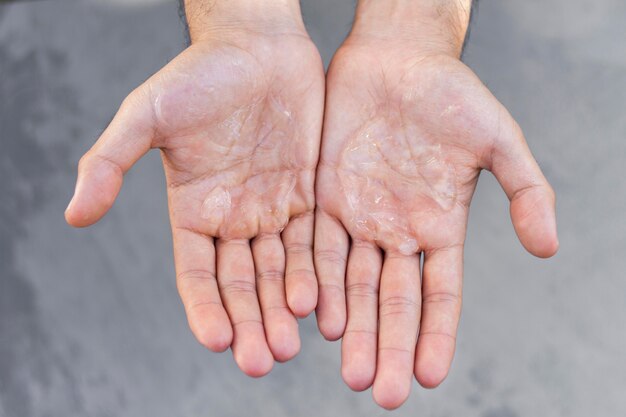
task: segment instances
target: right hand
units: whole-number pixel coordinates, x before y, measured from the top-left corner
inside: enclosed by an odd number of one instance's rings
[[[166,178],[178,287],[193,333],[202,344],[212,351],[222,351],[231,346],[238,366],[249,376],[261,376],[271,371],[274,361],[287,361],[298,353],[300,346],[296,316],[305,317],[316,307],[317,289],[312,260],[314,180],[320,142],[324,95],[324,72],[319,54],[300,22],[249,31],[234,25],[223,25],[199,36],[197,27],[192,31],[193,45],[128,96],[114,119],[91,150],[81,159],[75,194],[66,212],[66,219],[72,226],[81,227],[95,223],[111,208],[122,184],[123,175],[151,148],[161,149]]]

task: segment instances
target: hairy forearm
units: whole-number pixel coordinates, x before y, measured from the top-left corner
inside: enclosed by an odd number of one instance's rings
[[[192,41],[196,41],[211,36],[216,32],[229,32],[252,31],[275,34],[296,32],[304,29],[298,0],[183,0],[186,17]]]
[[[420,44],[427,48],[444,53],[460,56],[470,20],[472,4],[472,0],[359,0],[351,36],[360,37],[373,37],[392,40],[409,40]]]

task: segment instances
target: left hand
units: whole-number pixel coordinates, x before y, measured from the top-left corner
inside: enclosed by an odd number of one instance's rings
[[[417,43],[364,36],[351,36],[333,59],[327,78],[327,104],[320,163],[318,167],[315,260],[320,287],[318,313],[319,330],[329,339],[342,338],[342,375],[352,390],[365,390],[373,383],[373,398],[384,408],[398,408],[409,395],[412,373],[424,387],[436,387],[447,376],[453,356],[461,305],[463,251],[469,207],[481,168],[493,171],[510,200],[512,220],[520,240],[531,253],[546,258],[557,252],[554,193],[529,151],[519,126],[468,67],[452,54],[428,52]],[[424,269],[420,272],[420,256],[424,253]]]

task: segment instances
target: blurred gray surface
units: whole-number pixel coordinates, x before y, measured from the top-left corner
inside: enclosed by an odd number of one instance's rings
[[[250,380],[237,370],[230,354],[212,355],[196,343],[189,331],[175,288],[164,182],[158,154],[152,152],[128,175],[117,205],[101,223],[88,230],[70,230],[61,216],[73,189],[76,161],[98,136],[127,92],[183,49],[183,31],[174,2],[127,1],[103,2],[50,1],[13,3],[0,8],[0,417],[145,416],[367,416],[387,414],[375,406],[369,393],[354,394],[341,382],[339,344],[322,341],[312,318],[302,321],[303,351],[294,361],[276,367],[266,379]],[[466,258],[465,301],[456,359],[449,379],[435,392],[415,387],[410,400],[395,415],[509,417],[534,416],[626,416],[626,174],[626,3],[622,0],[554,0],[522,2],[482,0],[465,59],[518,119],[538,160],[557,191],[561,250],[555,259],[540,262],[524,252],[509,223],[506,198],[490,175],[483,175],[472,207]],[[303,7],[308,26],[326,62],[350,27],[351,0],[304,0]]]

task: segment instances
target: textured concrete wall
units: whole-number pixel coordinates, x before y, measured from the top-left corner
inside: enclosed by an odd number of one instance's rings
[[[0,417],[147,416],[298,416],[383,415],[367,393],[354,394],[340,381],[338,344],[323,342],[312,319],[302,320],[303,351],[293,362],[276,367],[270,376],[257,381],[246,378],[236,369],[230,354],[210,354],[193,341],[176,293],[163,176],[158,154],[150,154],[128,176],[117,205],[101,223],[88,230],[70,230],[61,216],[73,188],[76,162],[108,122],[126,93],[182,50],[183,38],[175,2],[84,2],[60,1],[20,2],[0,6]],[[488,173],[482,176],[472,209],[466,257],[465,302],[457,356],[449,379],[435,392],[415,387],[410,401],[395,415],[508,417],[529,416],[626,416],[626,256],[626,105],[626,3],[622,0],[582,0],[508,1],[482,0],[466,59],[524,127],[531,147],[558,193],[561,251],[554,260],[540,261],[523,252],[509,223],[506,198]],[[326,61],[349,29],[351,0],[305,0],[303,6],[308,25]]]

